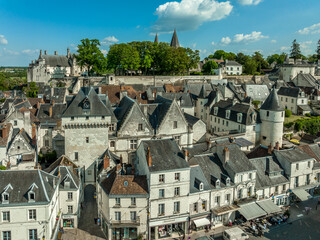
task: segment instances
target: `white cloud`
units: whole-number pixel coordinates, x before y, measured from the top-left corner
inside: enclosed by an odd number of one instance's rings
[[[19,55],[20,53],[16,51],[11,50],[4,48],[3,49],[4,53],[7,55]]]
[[[142,26],[139,25],[137,25],[136,28],[138,29]]]
[[[308,46],[314,42],[310,41],[304,41],[306,42],[302,42],[300,45],[302,49],[306,49],[310,47]]]
[[[33,55],[39,52],[39,49],[26,49],[21,51],[23,52],[21,53],[29,55]]]
[[[244,43],[246,44],[250,42],[254,42],[258,41],[262,39],[268,38],[268,36],[265,36],[260,32],[253,31],[252,33],[248,34],[242,34],[244,33],[234,35],[233,39],[232,39],[229,37],[223,37],[220,42],[222,46],[223,45],[227,45],[231,43]]]
[[[221,44],[223,45],[227,45],[231,43],[232,40],[228,37],[223,37],[221,40]]]
[[[261,0],[238,0],[238,2],[242,5],[257,5],[261,2],[263,1]]]
[[[290,47],[283,46],[279,49],[282,51],[286,51],[290,49]]]
[[[105,38],[101,41],[102,46],[103,45],[111,45],[118,42],[119,41],[116,37],[112,36],[109,36]]]
[[[320,32],[320,23],[318,23],[300,30],[297,32],[300,34],[306,35],[311,34],[319,34]]]
[[[182,0],[179,2],[176,1],[172,2],[168,2],[159,6],[154,13],[158,18],[155,24],[152,29],[157,32],[165,32],[170,31],[175,28],[180,31],[191,30],[195,30],[204,23],[223,19],[231,13],[233,7],[229,1],[223,2],[219,2],[215,0]]]
[[[108,51],[104,49],[101,49],[101,51],[105,56],[108,52]]]
[[[193,49],[195,49],[197,45],[197,43],[193,43],[192,46]]]
[[[271,40],[271,43],[276,43],[278,41],[275,40]]]
[[[7,45],[8,44],[8,40],[6,39],[4,35],[0,35],[0,45]]]
[[[211,43],[214,47],[215,43],[213,40]]]

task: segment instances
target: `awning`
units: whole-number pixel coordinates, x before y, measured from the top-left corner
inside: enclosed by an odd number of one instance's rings
[[[268,214],[260,207],[254,202],[249,203],[244,205],[241,205],[239,211],[247,220],[251,220]]]
[[[275,204],[274,203],[272,200],[268,199],[268,200],[257,201],[256,203],[266,212],[269,214],[280,212],[281,212],[281,209]]]
[[[240,207],[236,205],[232,204],[232,205],[223,206],[221,207],[212,209],[212,212],[216,215],[218,216],[221,215],[236,211],[237,209],[238,211]]]
[[[309,199],[312,196],[303,189],[293,189],[292,191],[301,201],[305,201]]]
[[[194,223],[196,227],[200,227],[208,225],[210,225],[210,221],[206,218],[202,218],[202,219],[193,220]]]

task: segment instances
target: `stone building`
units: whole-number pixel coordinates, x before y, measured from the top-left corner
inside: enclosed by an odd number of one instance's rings
[[[284,80],[285,82],[289,82],[293,79],[300,73],[307,74],[311,74],[313,77],[315,74],[315,64],[311,64],[309,63],[305,60],[299,59],[287,58],[284,63],[280,66],[280,77],[279,75],[280,80]]]
[[[82,87],[78,94],[67,99],[67,107],[62,116],[62,127],[65,133],[65,155],[81,167],[84,167],[85,173],[85,182],[94,182],[96,174],[96,165],[95,161],[105,152],[108,147],[108,143],[109,127],[115,124],[114,116],[111,108],[108,103],[108,99],[106,95],[97,93],[93,87]]]
[[[277,93],[279,97],[280,103],[284,108],[289,110],[294,114],[296,115],[301,114],[303,115],[311,112],[311,108],[308,104],[308,98],[305,94],[300,88],[296,87],[281,87],[278,91]]]

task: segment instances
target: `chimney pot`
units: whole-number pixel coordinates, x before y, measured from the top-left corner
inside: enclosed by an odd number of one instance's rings
[[[8,135],[8,130],[7,125],[4,124],[1,131],[1,136],[2,138],[6,138]]]
[[[152,165],[152,159],[150,151],[150,149],[148,146],[147,151],[147,158],[148,166],[151,167]]]
[[[52,117],[52,105],[50,105],[49,108],[49,117]]]
[[[268,154],[272,154],[272,149],[273,151],[271,144],[268,146]]]
[[[277,141],[275,147],[278,152],[280,148],[280,143],[278,142]]]
[[[189,156],[188,150],[185,150],[185,159],[188,163],[188,154]]]
[[[109,168],[110,166],[110,161],[109,156],[105,155],[104,160],[104,164],[103,165],[105,170]]]

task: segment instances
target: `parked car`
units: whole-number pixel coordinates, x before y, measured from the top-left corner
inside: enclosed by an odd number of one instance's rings
[[[223,239],[226,240],[244,240],[249,238],[249,237],[245,232],[244,234],[243,230],[238,227],[233,227],[235,228],[226,229],[223,233]]]

